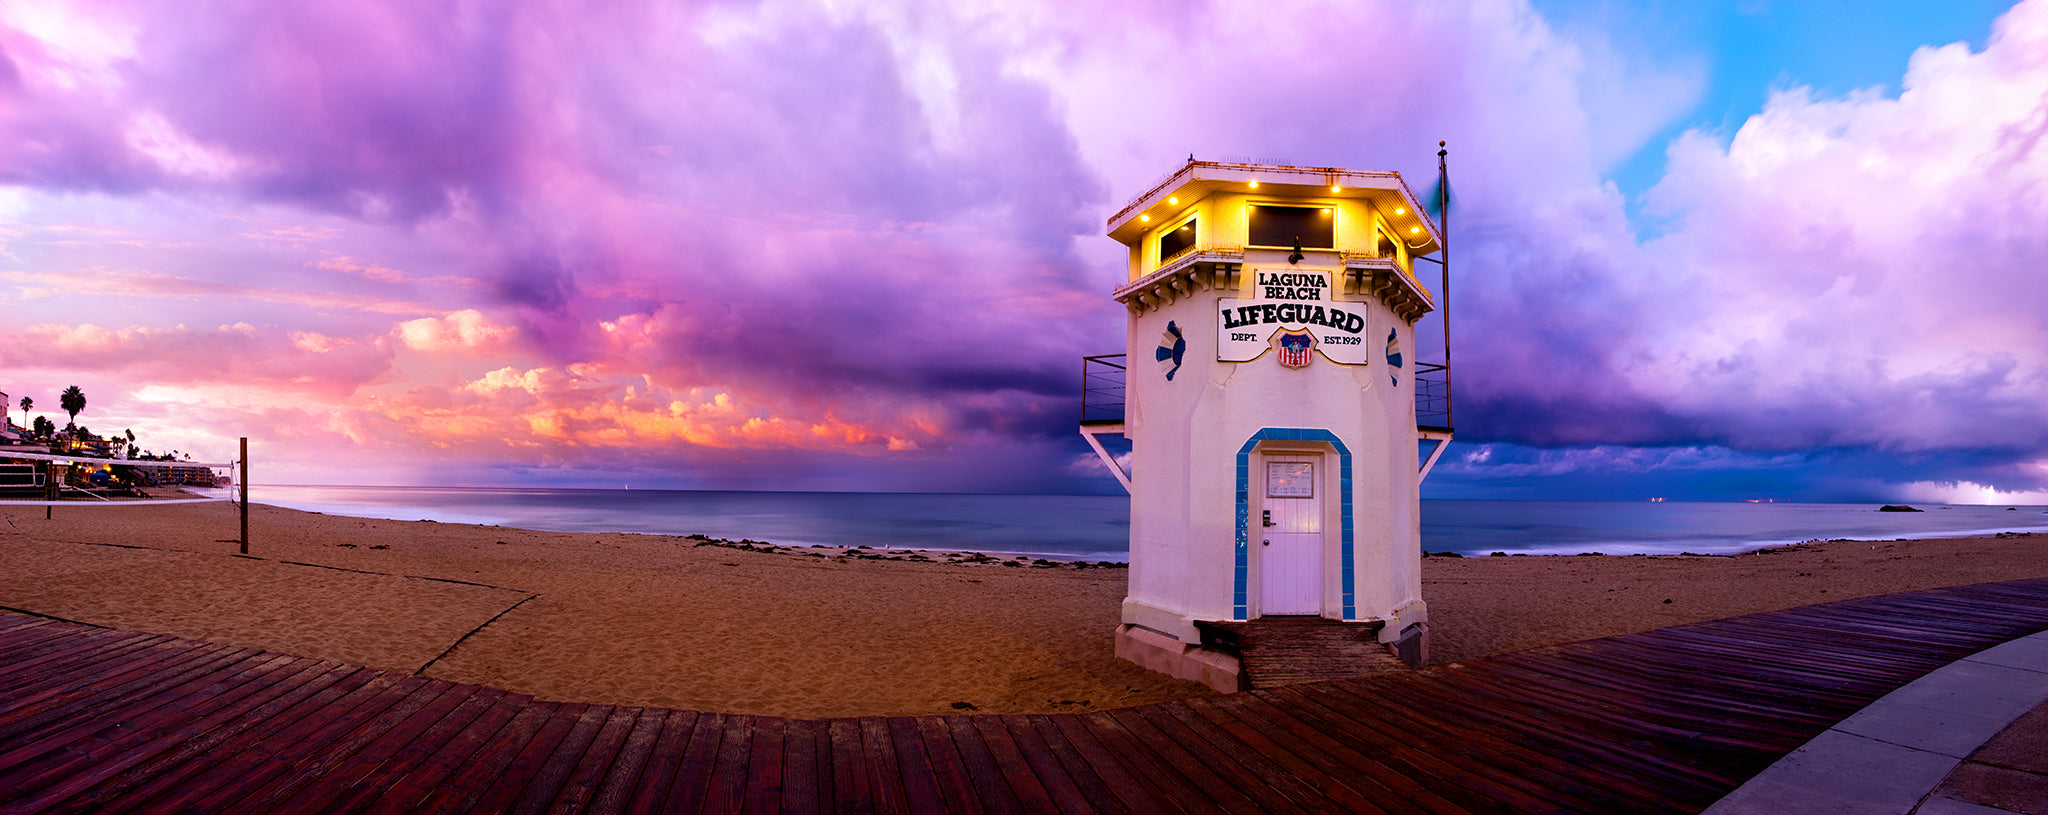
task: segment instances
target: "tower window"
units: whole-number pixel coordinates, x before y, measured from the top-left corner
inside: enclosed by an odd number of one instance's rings
[[[1158,255],[1162,263],[1191,249],[1196,245],[1198,230],[1196,219],[1190,219],[1177,227],[1161,234],[1159,238]]]
[[[1395,243],[1384,230],[1375,229],[1376,238],[1375,257],[1387,259],[1397,259],[1399,254]]]
[[[1298,238],[1303,248],[1334,248],[1334,215],[1329,209],[1316,207],[1255,206],[1250,209],[1248,244],[1253,245],[1291,247]]]

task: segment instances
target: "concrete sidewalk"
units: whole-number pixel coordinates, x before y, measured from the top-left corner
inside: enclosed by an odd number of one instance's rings
[[[1705,811],[1708,815],[1828,813],[1954,815],[1993,813],[2048,813],[2048,631],[1995,646],[1945,666],[1885,696],[1795,750]]]

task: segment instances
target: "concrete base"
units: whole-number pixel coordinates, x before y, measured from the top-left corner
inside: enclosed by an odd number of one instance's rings
[[[1124,624],[1118,627],[1115,637],[1115,656],[1148,669],[1181,679],[1200,682],[1217,691],[1227,693],[1245,689],[1245,679],[1237,656],[1202,647],[1197,643],[1187,643],[1145,628]]]
[[[1427,665],[1429,656],[1429,630],[1426,623],[1416,623],[1403,628],[1393,640],[1382,640],[1393,654],[1411,667],[1420,668]]]

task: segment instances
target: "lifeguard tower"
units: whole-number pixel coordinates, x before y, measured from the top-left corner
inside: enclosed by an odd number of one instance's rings
[[[1108,234],[1129,247],[1128,278],[1113,294],[1127,309],[1127,353],[1085,359],[1083,434],[1131,494],[1129,587],[1116,637],[1117,655],[1152,669],[1231,691],[1250,686],[1254,650],[1321,660],[1333,677],[1371,670],[1359,660],[1426,662],[1428,631],[1420,578],[1420,483],[1449,440],[1447,341],[1445,364],[1417,365],[1414,326],[1438,304],[1414,271],[1419,259],[1443,264],[1444,237],[1397,173],[1205,161],[1191,159],[1108,221]],[[1097,437],[1118,434],[1129,438],[1132,465],[1126,473]],[[1273,667],[1273,672],[1309,677],[1316,667]]]

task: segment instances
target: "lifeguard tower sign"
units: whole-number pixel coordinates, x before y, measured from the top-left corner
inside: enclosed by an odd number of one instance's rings
[[[1368,365],[1368,346],[1363,340],[1366,318],[1347,304],[1333,301],[1330,273],[1324,271],[1255,269],[1253,291],[1261,296],[1249,299],[1229,298],[1219,299],[1218,362],[1246,362],[1255,360],[1275,345],[1275,335],[1305,332],[1313,336],[1311,348],[1333,362],[1346,365]]]

